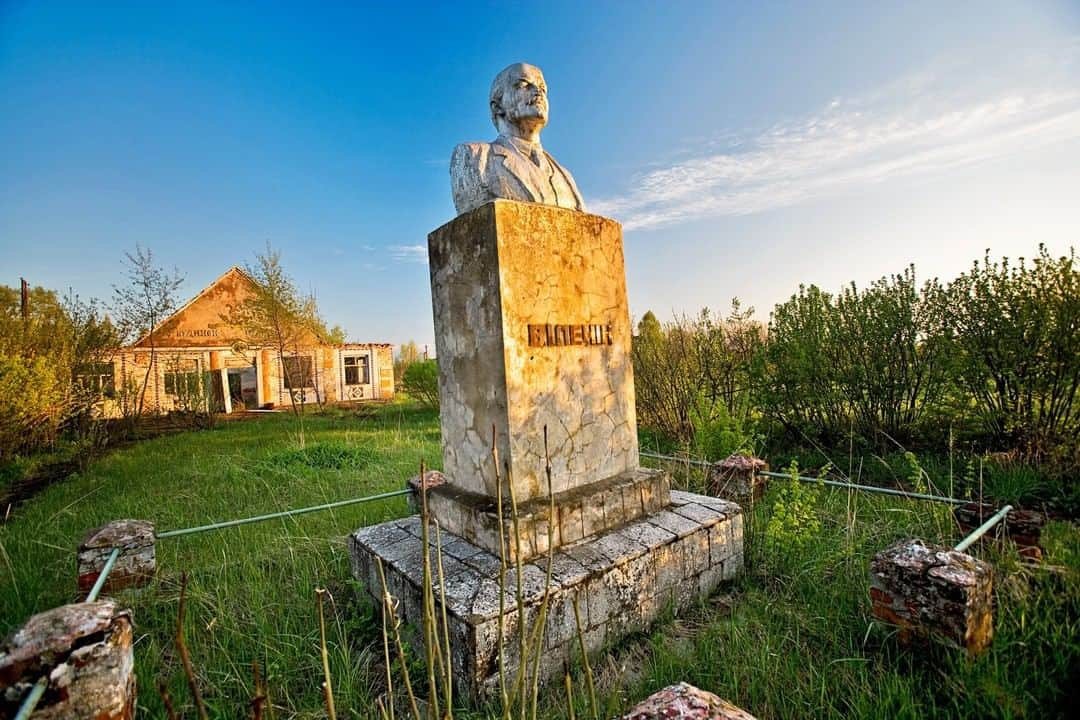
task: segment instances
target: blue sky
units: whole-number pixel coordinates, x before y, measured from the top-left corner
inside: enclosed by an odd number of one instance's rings
[[[631,313],[652,309],[662,320],[706,306],[724,310],[735,295],[762,317],[805,282],[834,290],[850,280],[862,285],[914,262],[921,276],[953,277],[989,248],[995,255],[1032,256],[1041,241],[1057,255],[1080,243],[1080,2],[547,3],[413,3],[391,8],[349,3],[72,3],[0,1],[0,284],[16,285],[19,279],[108,299],[124,253],[140,243],[186,276],[185,295],[193,294],[233,264],[251,263],[270,241],[301,288],[317,293],[324,316],[358,341],[432,342],[430,295],[423,250],[427,233],[453,217],[447,163],[455,143],[494,137],[485,102],[492,76],[509,62],[528,61],[544,69],[553,110],[542,142],[574,174],[590,209],[623,221]]]

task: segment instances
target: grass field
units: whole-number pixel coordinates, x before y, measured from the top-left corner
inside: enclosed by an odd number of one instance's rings
[[[613,717],[640,698],[666,684],[682,679],[722,695],[761,718],[1064,717],[1080,666],[1080,534],[1072,524],[1053,523],[1048,530],[1046,563],[1040,569],[1022,565],[1010,549],[976,551],[996,564],[997,635],[990,652],[974,660],[939,646],[903,648],[892,632],[869,621],[868,559],[896,538],[914,535],[951,544],[959,537],[949,519],[926,504],[834,490],[818,490],[813,506],[821,524],[800,549],[766,551],[765,532],[778,484],[747,518],[747,573],[709,601],[677,617],[670,615],[649,634],[629,638],[595,660],[603,717]],[[158,575],[150,587],[117,595],[135,611],[140,713],[146,718],[164,715],[155,687],[164,681],[178,706],[193,714],[172,642],[181,573],[189,573],[187,639],[212,717],[247,717],[253,659],[263,664],[277,718],[324,718],[314,588],[330,589],[329,650],[340,717],[374,717],[373,701],[385,689],[378,621],[350,578],[345,537],[352,529],[408,513],[404,499],[396,499],[158,542]],[[34,613],[75,599],[75,548],[86,529],[120,517],[146,518],[162,531],[398,489],[423,459],[438,467],[440,459],[438,423],[433,413],[394,404],[367,418],[341,414],[306,418],[303,450],[293,418],[283,414],[152,440],[114,453],[18,507],[0,531],[0,631],[7,632]],[[545,694],[543,716],[567,715],[561,685]],[[580,676],[575,678],[577,717],[588,717]],[[487,717],[490,707],[456,712],[457,717]]]

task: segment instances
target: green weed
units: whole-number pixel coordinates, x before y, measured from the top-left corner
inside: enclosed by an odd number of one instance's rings
[[[973,660],[942,647],[902,647],[891,630],[871,621],[867,569],[871,556],[898,538],[916,536],[949,546],[959,539],[954,526],[938,523],[928,503],[799,483],[800,499],[783,507],[801,507],[799,529],[818,523],[777,560],[767,540],[776,505],[795,486],[780,480],[745,518],[746,571],[718,594],[685,612],[669,613],[650,633],[620,640],[591,661],[590,684],[579,667],[571,672],[576,717],[591,716],[591,683],[600,717],[615,717],[661,686],[683,679],[733,701],[760,718],[965,718],[1066,717],[1080,656],[1080,532],[1069,523],[1051,523],[1044,532],[1045,564],[1037,568],[1023,564],[1010,548],[977,550],[995,566],[996,640],[986,655]],[[352,529],[407,514],[405,499],[394,499],[158,542],[158,574],[149,587],[116,595],[135,612],[140,717],[163,717],[164,708],[153,688],[163,681],[181,714],[195,716],[173,642],[181,571],[189,571],[185,636],[210,717],[242,717],[254,693],[251,662],[259,661],[277,718],[325,718],[319,624],[312,592],[325,587],[326,643],[339,717],[372,717],[387,684],[379,616],[352,579],[345,537]],[[158,438],[111,454],[18,507],[0,531],[0,632],[6,633],[36,612],[75,599],[75,548],[86,529],[120,517],[146,518],[167,530],[398,489],[423,460],[441,457],[436,415],[394,405],[365,418],[341,414],[306,417],[307,454],[296,454],[291,417],[271,416],[201,432]],[[902,480],[911,476],[912,465],[898,453],[852,479]],[[540,717],[568,717],[561,686],[541,695]],[[947,463],[919,456],[918,466],[939,484],[947,474]],[[491,708],[454,708],[455,718],[490,718]],[[685,465],[681,482],[700,483],[701,467]],[[804,466],[821,468],[821,457]],[[992,468],[982,478],[990,488]]]

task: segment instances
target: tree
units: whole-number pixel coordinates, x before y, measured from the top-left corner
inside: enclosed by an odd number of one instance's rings
[[[62,308],[66,317],[66,343],[71,364],[67,371],[72,393],[72,403],[67,421],[73,433],[84,437],[101,428],[94,411],[95,405],[103,398],[112,398],[115,394],[115,374],[112,361],[121,344],[119,332],[116,327],[103,312],[97,300],[85,301],[70,289],[62,301]]]
[[[176,310],[178,305],[178,291],[183,282],[183,278],[175,267],[171,274],[155,264],[152,251],[137,245],[134,253],[125,253],[125,271],[128,284],[114,287],[113,309],[121,338],[128,344],[145,338],[149,353],[149,361],[137,393],[134,411],[134,420],[142,416],[145,397],[150,378],[156,367],[157,339],[154,331],[158,325]]]
[[[394,377],[399,390],[403,388],[403,382],[405,373],[409,366],[419,361],[421,357],[416,341],[410,340],[400,346],[394,362]]]
[[[250,345],[274,348],[287,385],[290,389],[304,386],[306,373],[302,362],[286,362],[287,355],[319,343],[331,344],[343,338],[344,332],[339,326],[329,331],[319,315],[314,297],[300,293],[281,263],[280,252],[274,250],[268,242],[265,254],[256,254],[256,265],[247,267],[247,272],[254,282],[253,292],[243,303],[232,309],[232,314],[224,319],[239,330],[244,336],[238,340]],[[294,392],[289,392],[293,413],[298,416],[302,413],[302,403],[298,404]],[[311,367],[311,375],[318,394],[316,369]],[[316,398],[321,403],[321,395]]]
[[[947,354],[942,341],[940,283],[935,279],[918,286],[914,266],[909,266],[904,272],[881,278],[861,290],[852,282],[835,296],[815,286],[800,286],[798,293],[774,308],[761,370],[760,404],[766,416],[778,422],[796,442],[806,438],[827,444],[837,443],[851,433],[886,448],[894,439],[908,443],[927,413],[939,405],[947,388]]]
[[[717,456],[734,450],[746,439],[744,429],[752,408],[750,400],[750,368],[763,340],[761,325],[752,320],[753,308],[743,310],[736,297],[726,320],[715,316],[706,308],[695,318],[682,317],[662,326],[652,312],[646,312],[640,321],[632,345],[637,412],[642,424],[683,445],[695,444],[698,450]]]
[[[94,374],[87,367],[107,360],[119,341],[109,320],[103,317],[96,302],[83,302],[72,291],[61,301],[55,292],[40,287],[30,288],[25,316],[18,290],[0,285],[0,458],[16,452],[30,452],[52,445],[62,432],[73,431],[77,435],[95,427],[91,412],[95,403],[111,388],[111,366]]]
[[[402,379],[403,388],[409,395],[425,406],[438,410],[440,406],[438,382],[438,366],[436,360],[422,360],[411,364],[405,369]]]

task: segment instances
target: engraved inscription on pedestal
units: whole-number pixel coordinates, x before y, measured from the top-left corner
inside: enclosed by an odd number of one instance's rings
[[[497,496],[490,444],[494,425],[500,460],[506,463],[517,501],[523,505],[547,498],[543,428],[547,426],[553,492],[557,497],[639,469],[630,345],[630,330],[620,226],[609,219],[555,207],[498,200],[457,218],[428,236],[440,389],[445,486],[437,492],[470,493],[476,497],[462,506],[472,509]],[[483,544],[471,528],[481,522],[441,511],[445,503],[433,502],[433,512],[446,529]],[[597,525],[597,530],[631,520],[647,511],[635,507]],[[585,322],[567,323],[566,318],[581,318]]]

